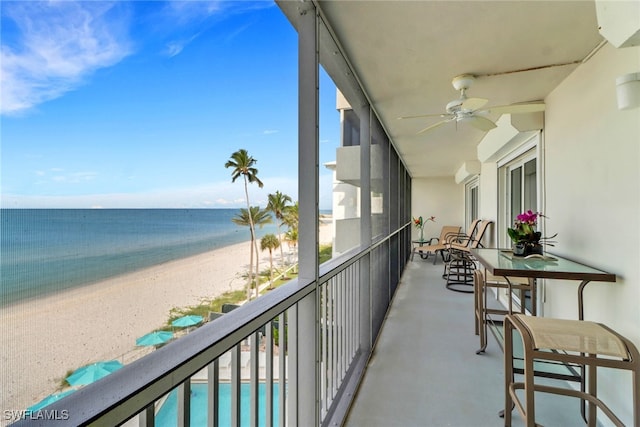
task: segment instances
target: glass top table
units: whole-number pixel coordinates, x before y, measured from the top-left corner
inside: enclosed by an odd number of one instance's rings
[[[492,275],[505,277],[508,283],[508,276],[528,278],[533,287],[537,278],[581,281],[578,287],[578,320],[584,320],[583,295],[585,286],[592,281],[609,282],[616,282],[616,275],[598,269],[554,254],[545,254],[543,258],[527,257],[520,257],[514,256],[512,251],[504,249],[489,249],[483,248],[470,250],[472,254]],[[575,372],[575,367],[567,366],[567,373],[557,372],[551,372],[549,363],[540,363],[538,367],[534,367],[534,374],[554,378],[558,378],[580,382],[580,390],[585,391],[585,373],[582,367],[579,373]],[[585,408],[584,400],[580,408],[585,419]],[[522,357],[514,353],[514,361]],[[517,373],[519,368],[515,368]]]
[[[583,321],[583,294],[584,288],[590,281],[611,282],[616,282],[616,275],[553,254],[545,254],[544,258],[526,258],[514,256],[510,250],[502,249],[483,249],[472,249],[471,253],[488,271],[497,276],[522,277],[536,279],[540,278],[581,281],[578,290],[578,301],[579,319]]]

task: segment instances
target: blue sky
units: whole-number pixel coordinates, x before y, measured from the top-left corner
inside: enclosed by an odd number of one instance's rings
[[[2,83],[0,96],[2,207],[82,208],[155,207],[244,207],[244,194],[241,182],[231,183],[231,170],[223,167],[233,152],[244,147],[255,159],[264,188],[251,187],[251,203],[264,205],[268,194],[279,190],[297,199],[297,34],[275,4],[269,1],[210,2],[193,0],[176,2],[28,1],[2,1]],[[334,160],[339,134],[339,118],[335,108],[335,88],[325,74],[321,83],[321,162]],[[321,209],[331,208],[330,172],[321,167]]]

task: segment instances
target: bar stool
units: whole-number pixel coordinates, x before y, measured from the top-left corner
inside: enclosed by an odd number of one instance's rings
[[[502,316],[514,313],[513,300],[512,295],[514,291],[518,291],[520,300],[519,312],[525,314],[525,304],[524,304],[527,290],[532,303],[530,311],[532,315],[536,315],[536,287],[534,282],[525,278],[513,277],[507,278],[495,276],[487,271],[483,272],[479,270],[473,271],[475,319],[475,334],[480,336],[480,347],[476,352],[476,354],[484,353],[487,347],[488,322],[499,323],[501,322],[490,318],[491,315],[497,315]],[[505,309],[499,308],[489,308],[487,302],[487,288],[507,289],[507,296],[508,304]]]
[[[505,401],[504,426],[511,426],[512,407],[515,405],[529,427],[535,427],[535,414],[534,391],[574,397],[589,402],[587,422],[589,426],[596,426],[596,408],[600,409],[616,426],[624,427],[623,423],[597,395],[597,367],[602,367],[629,370],[632,374],[633,422],[634,427],[640,427],[640,354],[632,342],[606,326],[599,323],[579,320],[556,319],[515,314],[505,316],[504,323],[505,353]],[[582,374],[582,386],[580,391],[571,389],[534,383],[534,361],[551,361],[580,365]],[[515,382],[514,377],[513,350],[513,333],[514,329],[520,333],[524,349],[524,382]],[[524,406],[519,399],[515,392],[520,389],[524,390]],[[585,379],[588,390],[585,390]]]

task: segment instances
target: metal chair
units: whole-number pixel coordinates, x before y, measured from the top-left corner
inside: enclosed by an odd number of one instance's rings
[[[597,397],[597,368],[602,367],[627,370],[632,373],[633,426],[640,427],[640,354],[632,342],[603,324],[581,320],[557,319],[516,314],[505,316],[504,323],[505,353],[505,401],[504,426],[511,426],[513,405],[525,420],[527,427],[535,427],[535,391],[580,398],[583,403],[588,401],[588,415],[583,411],[583,415],[589,426],[596,427],[596,409],[600,409],[611,421],[614,425],[621,427],[625,425],[602,400]],[[534,383],[534,362],[549,361],[565,364],[575,364],[581,367],[582,377],[581,390]],[[513,340],[514,330],[518,331],[522,339],[524,351],[524,382],[516,382],[514,373]],[[524,406],[516,394],[516,390],[524,390]]]
[[[478,247],[482,247],[482,239],[489,226],[494,221],[486,220],[481,220],[479,224],[476,232],[473,238],[463,237],[457,238],[455,236],[449,239],[448,244],[449,259],[444,268],[443,276],[446,280],[446,287],[450,290],[465,293],[473,293],[473,289],[467,289],[464,287],[473,287],[473,273],[476,268],[475,260],[472,256],[470,250]]]
[[[440,253],[442,260],[446,262],[447,244],[446,246],[447,239],[460,234],[461,227],[457,226],[443,226],[439,238],[433,237],[429,240],[429,245],[419,246],[414,247],[410,258],[412,262],[415,253],[421,254],[433,253],[435,255],[434,260],[434,265],[436,262],[438,253]]]
[[[490,318],[493,316],[502,316],[514,313],[512,294],[515,291],[519,291],[520,303],[519,312],[524,314],[526,309],[524,304],[527,290],[532,301],[531,314],[536,316],[536,287],[534,281],[526,278],[512,277],[507,278],[495,276],[488,272],[483,273],[481,270],[474,270],[474,289],[475,297],[474,301],[475,323],[475,334],[480,336],[480,347],[476,352],[476,354],[484,353],[487,347],[488,326],[488,322],[501,323],[502,317],[498,320]],[[488,308],[488,288],[506,289],[508,302],[506,308]]]

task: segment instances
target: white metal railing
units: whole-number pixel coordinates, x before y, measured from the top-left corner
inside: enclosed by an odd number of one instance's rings
[[[333,424],[338,410],[346,411],[343,397],[345,388],[355,389],[370,353],[373,329],[378,330],[380,325],[365,324],[384,318],[394,286],[381,263],[391,265],[390,253],[397,253],[403,270],[409,255],[408,246],[398,243],[397,251],[390,251],[388,242],[406,242],[410,228],[406,227],[366,251],[349,253],[322,265],[319,280],[307,284],[295,280],[209,323],[130,364],[101,380],[83,388],[46,408],[45,412],[31,414],[13,425],[93,425],[104,426],[127,425],[154,426],[158,417],[163,417],[171,404],[172,425],[187,426],[207,414],[198,425],[216,426],[221,425],[279,426],[296,425],[298,407],[305,398],[318,405],[318,425]],[[310,337],[312,346],[316,348],[316,396],[309,396],[298,392],[300,347],[308,344]],[[313,295],[316,301],[315,326],[306,329],[299,320],[302,300]],[[204,410],[194,410],[193,404],[205,389]],[[230,396],[224,398],[220,391],[222,387],[230,390]]]
[[[356,356],[359,346],[360,330],[359,323],[360,301],[359,272],[360,262],[356,261],[345,269],[320,285],[320,360],[320,367],[321,379],[320,384],[321,420],[326,417],[353,360]]]

